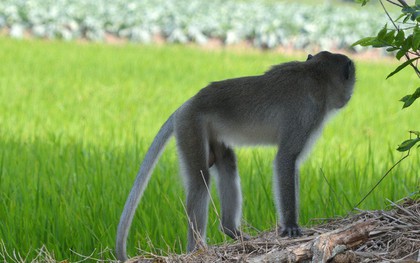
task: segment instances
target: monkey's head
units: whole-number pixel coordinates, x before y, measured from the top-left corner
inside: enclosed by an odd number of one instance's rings
[[[321,75],[324,79],[327,78],[328,82],[332,84],[328,93],[331,98],[331,102],[333,107],[338,108],[345,106],[352,96],[356,79],[355,76],[356,72],[354,63],[351,59],[344,55],[340,54],[334,54],[327,51],[323,51],[313,56],[314,55],[309,54],[305,62],[312,65],[321,71]]]

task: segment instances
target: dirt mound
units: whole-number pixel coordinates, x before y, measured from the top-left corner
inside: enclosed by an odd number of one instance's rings
[[[186,255],[171,255],[167,257],[153,256],[147,259],[143,257],[132,258],[129,262],[233,262],[303,262],[307,261],[324,262],[420,262],[420,200],[405,199],[401,204],[391,203],[392,209],[387,211],[361,211],[357,214],[344,218],[331,220],[321,225],[305,229],[302,237],[294,239],[279,237],[276,231],[267,232],[248,241],[239,241],[235,243],[218,246],[214,246]]]

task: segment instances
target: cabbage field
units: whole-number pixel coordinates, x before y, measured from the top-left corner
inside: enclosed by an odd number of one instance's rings
[[[154,36],[160,36],[169,42],[181,43],[192,42],[204,45],[210,39],[217,38],[225,44],[232,44],[248,41],[257,47],[272,48],[282,45],[294,48],[303,48],[313,46],[324,49],[337,48],[346,48],[360,38],[374,33],[386,23],[386,18],[380,6],[370,9],[362,8],[354,4],[330,5],[308,5],[270,1],[231,1],[217,0],[213,1],[197,0],[118,0],[114,1],[106,0],[1,0],[0,5],[0,30],[16,38],[21,38],[28,34],[40,38],[73,40],[80,38],[102,42],[108,34],[135,42],[148,43],[153,41]]]

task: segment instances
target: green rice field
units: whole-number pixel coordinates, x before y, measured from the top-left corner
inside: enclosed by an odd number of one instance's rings
[[[144,154],[160,126],[173,111],[210,81],[262,73],[272,65],[287,61],[307,58],[303,52],[291,57],[275,52],[226,49],[208,50],[192,46],[166,45],[111,45],[88,43],[0,39],[0,260],[7,262],[24,261],[50,256],[57,260],[80,261],[86,256],[99,260],[112,258],[117,225],[124,204]],[[398,65],[391,60],[357,60],[357,84],[354,96],[349,105],[328,124],[310,157],[301,169],[301,224],[307,227],[320,219],[346,215],[394,163],[404,156],[395,150],[400,142],[408,138],[408,130],[419,129],[420,101],[407,109],[401,110],[402,105],[398,100],[418,87],[419,79],[408,68],[387,81],[385,77]],[[176,151],[172,140],[158,164],[137,212],[128,243],[129,254],[133,256],[142,251],[160,254],[185,252],[187,221],[183,206],[184,194],[178,168]],[[271,185],[272,162],[275,152],[274,148],[239,148],[237,152],[243,192],[243,227],[253,235],[275,227],[276,216]],[[420,150],[413,150],[410,157],[397,167],[358,208],[363,209],[383,209],[389,204],[387,200],[398,200],[418,190],[420,174]],[[218,230],[218,199],[213,186],[214,205],[210,208],[208,243],[213,244],[228,241]]]

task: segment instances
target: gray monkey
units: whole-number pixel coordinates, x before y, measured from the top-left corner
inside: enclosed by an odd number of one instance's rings
[[[355,65],[347,56],[323,51],[314,56],[309,55],[306,61],[302,62],[295,61],[274,66],[263,75],[244,77],[214,82],[202,89],[173,113],[160,129],[148,151],[141,166],[124,208],[117,231],[116,248],[117,258],[122,261],[126,260],[126,241],[135,211],[157,161],[171,136],[175,135],[181,170],[184,175],[186,194],[186,208],[189,221],[188,226],[188,251],[192,251],[205,242],[209,197],[208,187],[210,180],[209,168],[214,166],[217,173],[217,183],[221,204],[221,230],[231,238],[248,238],[239,229],[241,216],[242,198],[235,154],[231,147],[235,145],[276,145],[279,149],[274,161],[274,187],[275,199],[280,220],[281,235],[293,237],[302,234],[298,224],[299,192],[299,167],[318,136],[329,115],[345,106],[351,98],[355,82]]]

